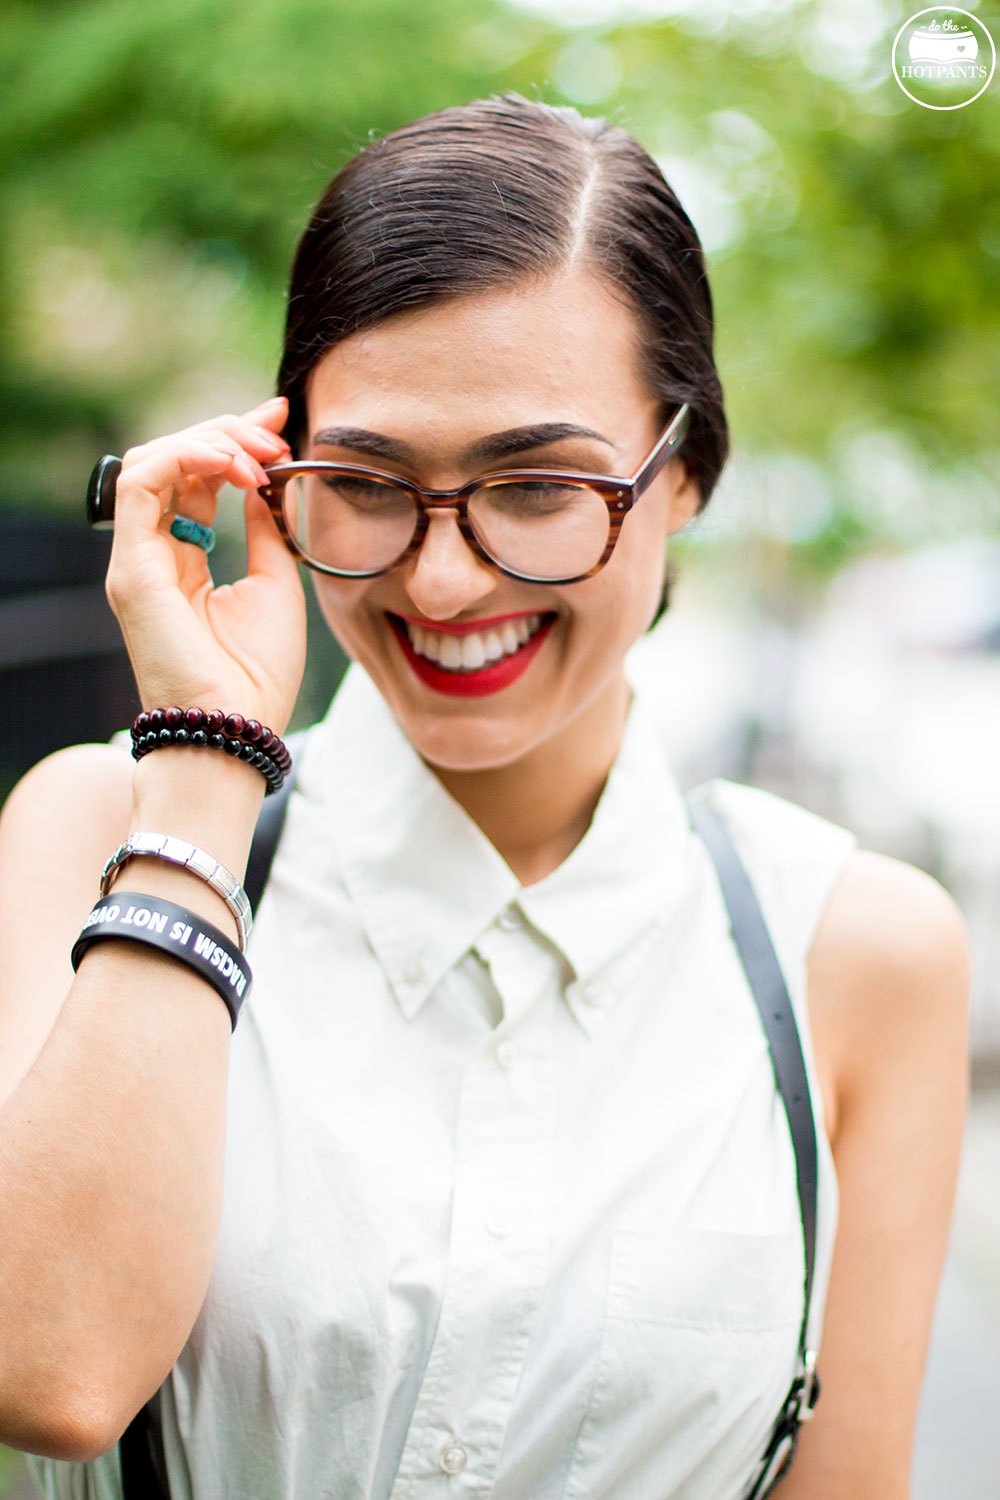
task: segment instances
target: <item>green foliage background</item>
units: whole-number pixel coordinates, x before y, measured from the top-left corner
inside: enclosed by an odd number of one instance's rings
[[[610,20],[578,30],[486,0],[208,0],[7,0],[0,32],[0,504],[75,506],[92,458],[172,423],[259,399],[269,388],[279,343],[285,266],[305,214],[330,174],[366,139],[434,107],[509,88],[612,113],[655,152],[730,219],[711,256],[720,324],[720,354],[737,441],[749,454],[793,456],[791,478],[824,495],[809,524],[777,524],[825,567],[873,540],[995,528],[1000,465],[995,396],[1000,385],[1000,106],[996,84],[970,108],[939,114],[908,102],[887,71],[891,36],[906,12],[887,2],[850,50],[858,12],[847,0],[795,0],[647,21]]]

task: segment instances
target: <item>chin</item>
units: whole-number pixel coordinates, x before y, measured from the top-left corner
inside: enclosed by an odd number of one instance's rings
[[[506,723],[496,717],[402,712],[390,697],[389,704],[403,731],[421,758],[430,765],[443,771],[472,773],[499,769],[517,762],[545,737],[544,729],[533,735],[520,715],[516,722]]]

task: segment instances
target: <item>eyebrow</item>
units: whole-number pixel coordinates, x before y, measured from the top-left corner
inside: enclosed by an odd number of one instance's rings
[[[470,444],[462,453],[462,461],[469,466],[498,461],[519,453],[550,445],[568,438],[588,438],[612,447],[610,440],[594,430],[578,424],[553,422],[537,424],[510,429],[489,435]],[[416,451],[402,441],[370,430],[346,426],[320,429],[314,436],[313,445],[342,447],[364,455],[401,463],[414,462]]]

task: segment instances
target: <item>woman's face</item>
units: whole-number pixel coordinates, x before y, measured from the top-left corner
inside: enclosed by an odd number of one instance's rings
[[[394,317],[333,347],[312,372],[308,391],[309,457],[364,464],[403,476],[428,489],[448,489],[500,468],[556,468],[629,476],[659,438],[667,414],[641,380],[638,320],[590,273],[576,269],[543,281],[456,298]],[[550,738],[593,724],[593,713],[620,711],[624,698],[623,657],[654,615],[662,586],[666,536],[684,524],[697,509],[698,492],[679,459],[671,462],[628,514],[610,562],[596,576],[572,585],[533,584],[507,578],[468,549],[451,511],[434,511],[418,555],[385,576],[361,581],[315,575],[320,608],[345,649],[372,677],[416,749],[431,764],[459,772],[512,764]],[[495,656],[498,642],[504,649],[503,663],[476,667],[480,652]],[[457,643],[470,666],[453,666]],[[564,435],[536,431],[556,424]]]

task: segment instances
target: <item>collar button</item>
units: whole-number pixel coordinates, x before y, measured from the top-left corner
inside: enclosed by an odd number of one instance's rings
[[[502,931],[511,932],[519,930],[523,924],[522,915],[515,905],[511,904],[504,908],[497,917],[496,924]]]
[[[459,1440],[453,1438],[440,1450],[438,1461],[441,1471],[447,1475],[455,1475],[462,1472],[466,1468],[468,1457],[467,1449]]]
[[[581,995],[586,1004],[595,1008],[604,1008],[610,1003],[612,997],[610,992],[605,986],[594,980],[589,980],[581,988]]]

